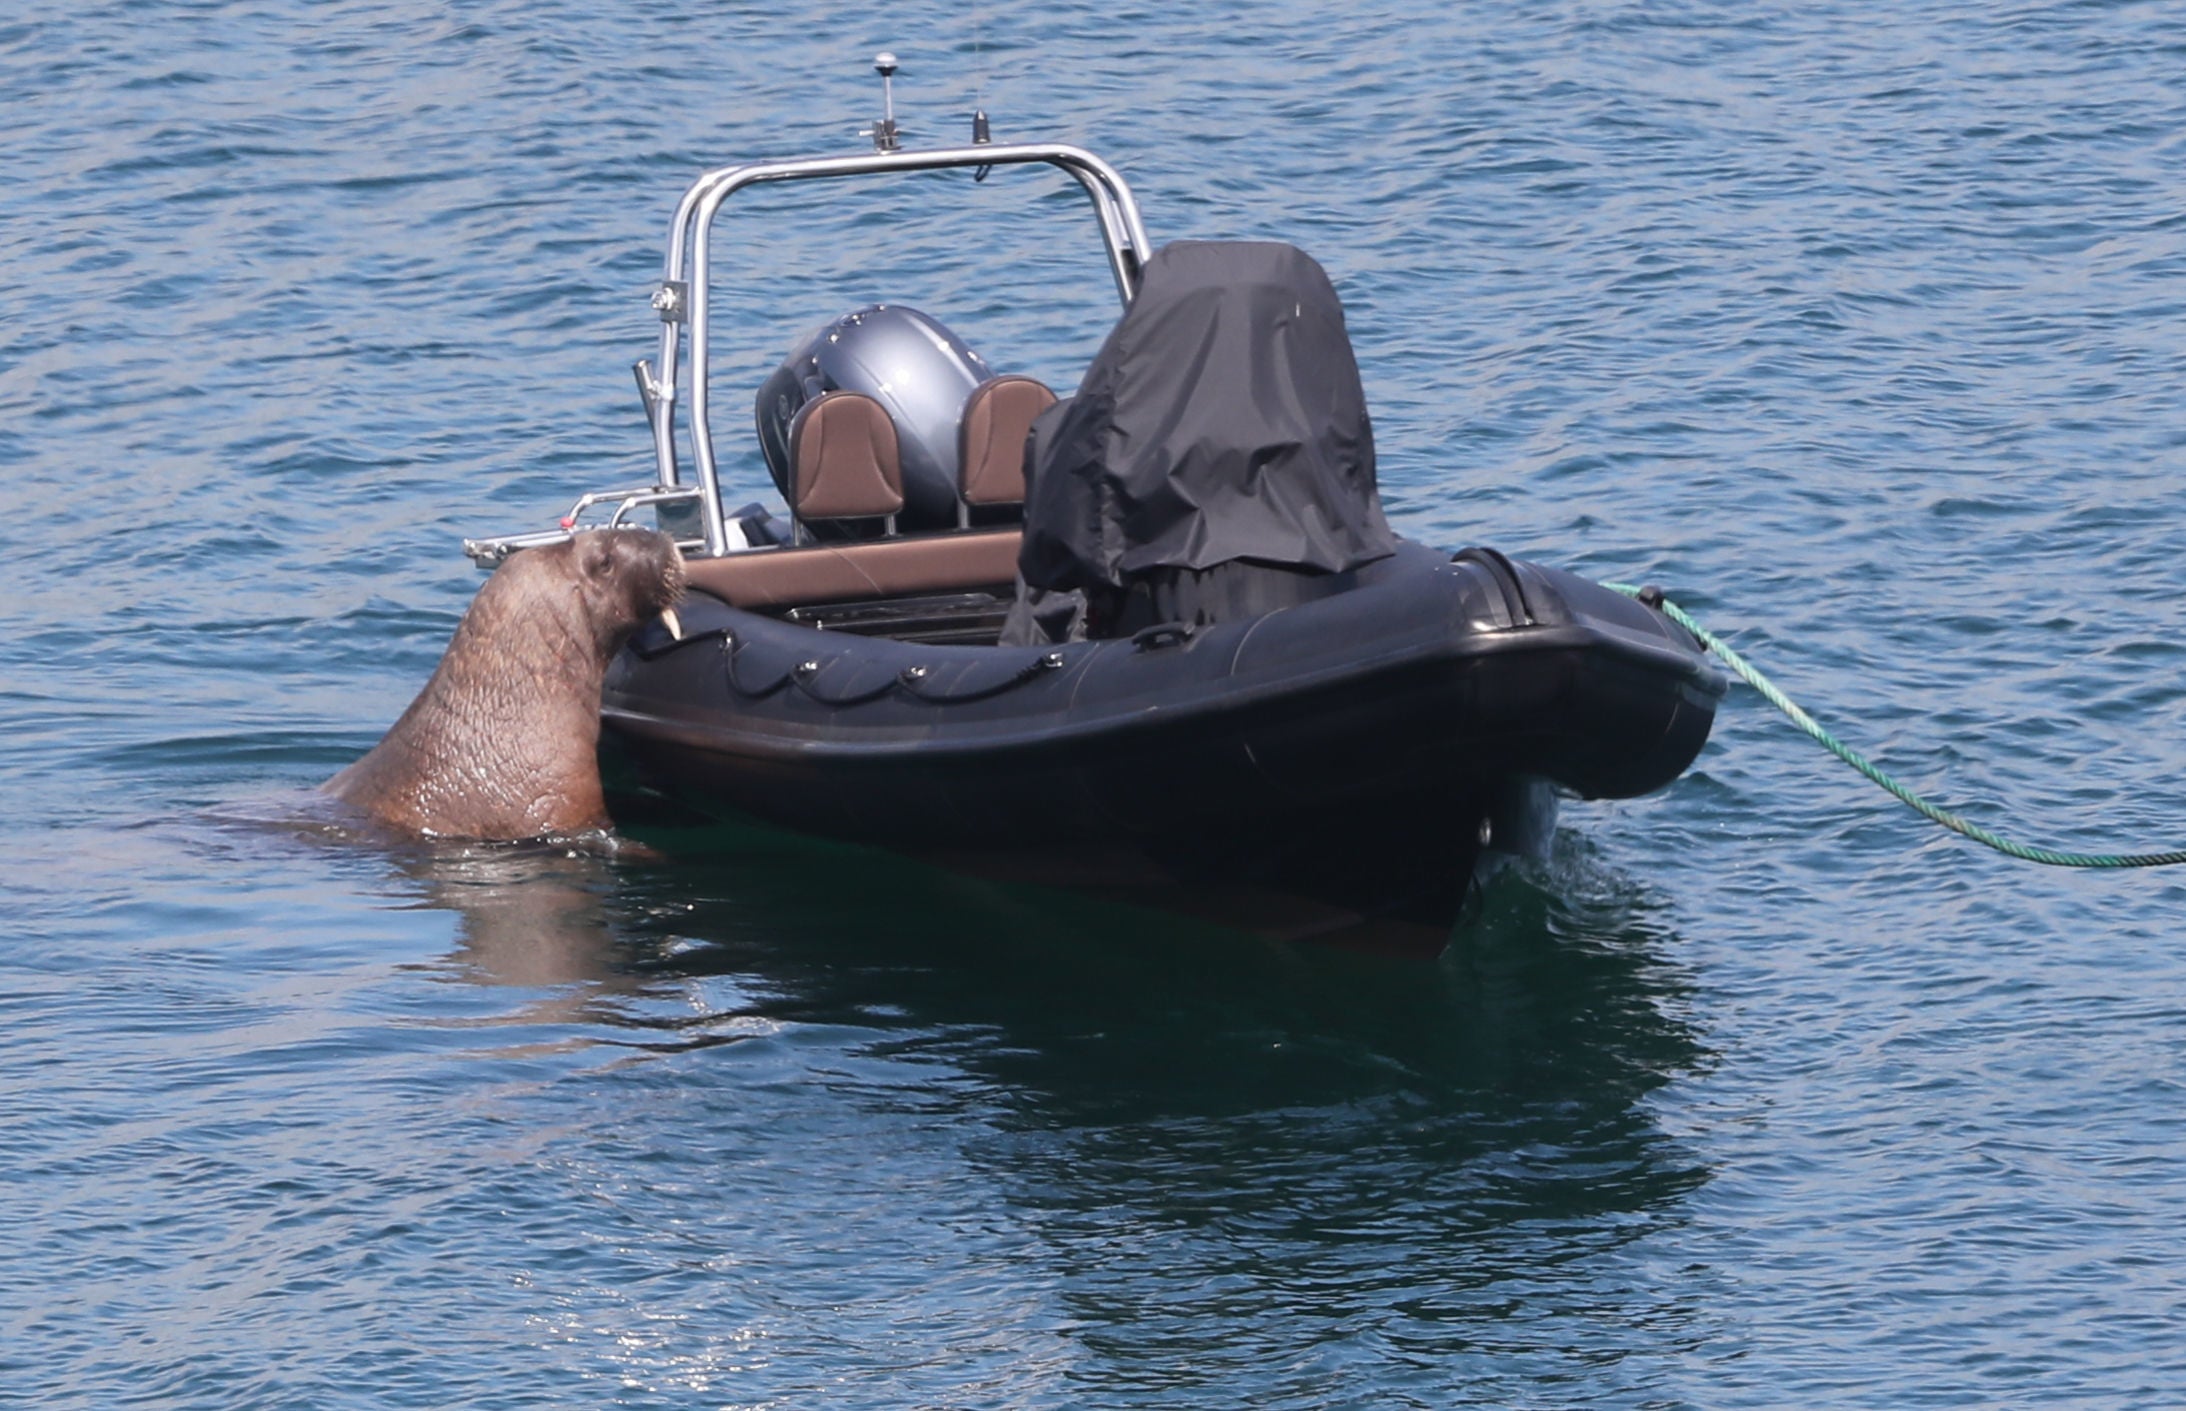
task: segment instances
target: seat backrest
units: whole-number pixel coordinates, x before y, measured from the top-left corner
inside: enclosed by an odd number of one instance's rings
[[[898,437],[892,421],[878,400],[856,393],[833,390],[802,406],[790,424],[789,438],[792,475],[791,506],[797,521],[887,517],[887,532],[894,533],[894,517],[904,506]]]
[[[968,522],[970,506],[1021,504],[1025,497],[1024,459],[1026,439],[1035,418],[1058,400],[1052,391],[1033,378],[1003,374],[979,385],[966,401],[959,428],[960,474],[960,522]]]

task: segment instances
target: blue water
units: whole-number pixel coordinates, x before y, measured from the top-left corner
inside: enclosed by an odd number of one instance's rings
[[[580,490],[649,476],[627,363],[652,349],[648,294],[672,202],[700,167],[751,156],[854,149],[879,100],[866,59],[893,47],[911,142],[956,140],[976,99],[1003,135],[1084,141],[1123,170],[1157,235],[1287,237],[1319,255],[1348,303],[1397,526],[1435,544],[1485,542],[1606,577],[1658,581],[1886,765],[2009,833],[2083,849],[2186,841],[2186,29],[2173,5],[1594,4],[738,7],[489,0],[83,4],[0,20],[0,994],[0,1401],[84,1407],[2158,1406],[2186,1385],[2186,877],[2058,873],[2006,862],[1938,832],[1839,768],[1740,690],[1693,774],[1655,799],[1569,806],[1551,859],[1499,881],[1438,963],[1270,945],[752,832],[658,863],[486,849],[388,851],[285,825],[307,788],[368,747],[423,680],[477,581],[457,538],[546,526]],[[1071,386],[1114,306],[1082,200],[1052,175],[768,192],[730,210],[720,395],[732,495],[766,489],[737,408],[799,331],[873,297],[925,306],[1002,366]]]

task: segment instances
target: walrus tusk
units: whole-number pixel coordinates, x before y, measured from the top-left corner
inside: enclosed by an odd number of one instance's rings
[[[677,641],[681,641],[685,635],[679,618],[674,609],[670,607],[662,610],[660,615],[672,638]]]

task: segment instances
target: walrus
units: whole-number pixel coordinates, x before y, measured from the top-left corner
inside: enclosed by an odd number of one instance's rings
[[[607,664],[639,625],[661,614],[677,632],[672,609],[684,587],[683,561],[672,540],[651,530],[618,528],[579,532],[566,541],[517,552],[497,568],[466,611],[431,679],[377,746],[327,781],[321,789],[393,828],[425,836],[505,841],[572,836],[611,828],[597,763],[602,682]]]

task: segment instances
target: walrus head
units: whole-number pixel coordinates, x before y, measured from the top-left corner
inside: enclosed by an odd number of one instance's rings
[[[616,653],[638,625],[671,610],[683,592],[685,571],[682,556],[670,539],[656,532],[636,528],[577,533],[566,542],[530,552],[545,555],[565,553],[571,561],[566,570],[572,591],[584,601],[583,618],[592,626],[602,666]]]
[[[558,544],[518,552],[501,565],[473,600],[431,680],[377,747],[328,781],[324,789],[396,829],[433,836],[504,840],[571,835],[610,827],[597,766],[601,685],[607,664],[640,624],[672,610],[684,587],[683,559],[670,538],[642,528],[583,531]]]

